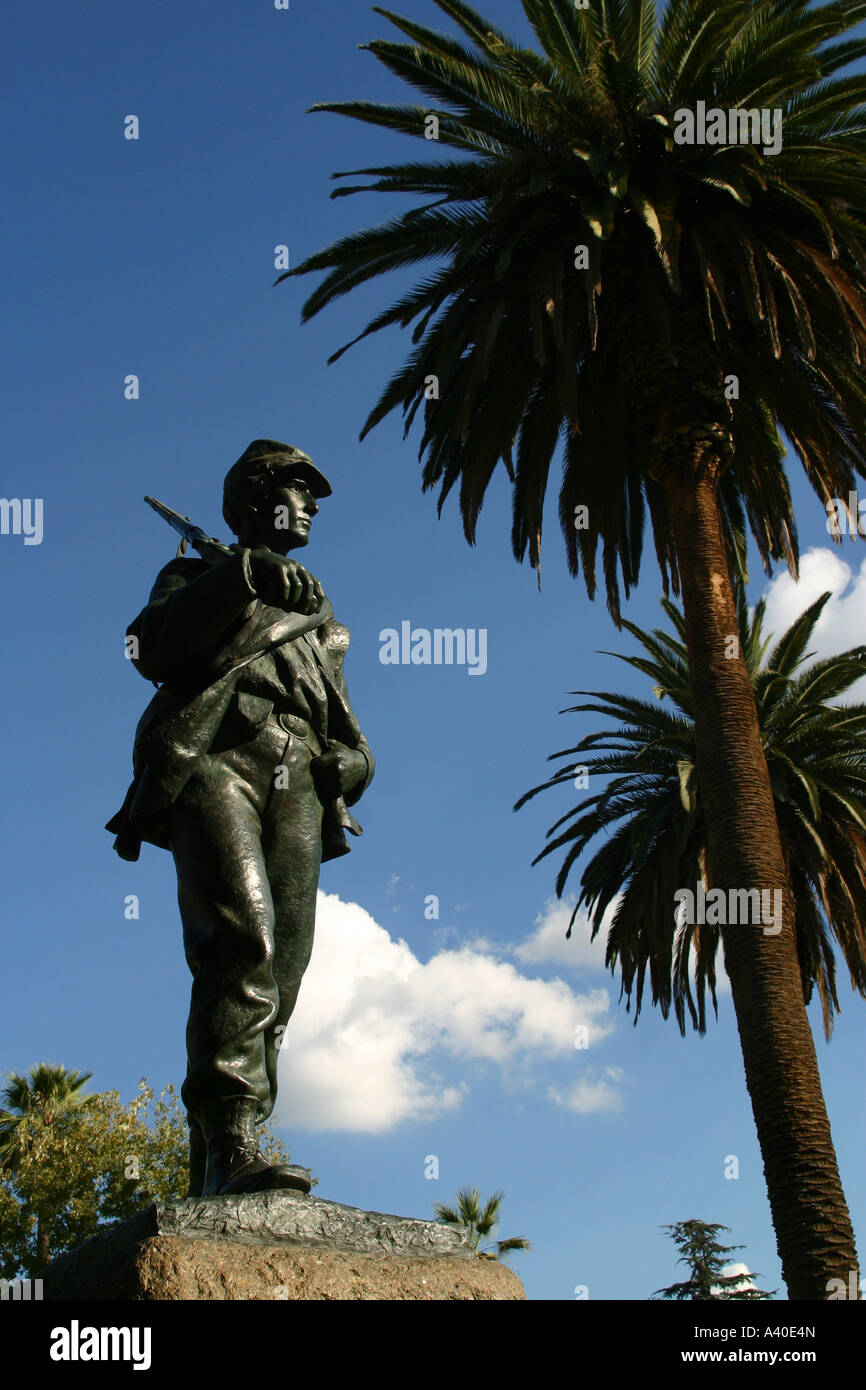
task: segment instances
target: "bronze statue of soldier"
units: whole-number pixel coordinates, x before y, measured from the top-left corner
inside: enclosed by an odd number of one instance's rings
[[[224,484],[223,516],[239,540],[209,559],[178,556],[160,572],[145,608],[128,628],[132,659],[142,675],[160,686],[136,729],[133,757],[134,778],[121,809],[108,824],[120,857],[137,860],[142,840],[170,850],[176,864],[185,953],[193,977],[187,1035],[188,1070],[181,1092],[190,1123],[190,1196],[211,1196],[284,1187],[310,1191],[308,1169],[269,1163],[258,1150],[255,1128],[271,1115],[276,1100],[278,1053],[312,950],[320,863],[349,851],[345,831],[361,832],[348,811],[372,780],[375,763],[350,705],[343,670],[349,630],[338,623],[317,579],[287,554],[307,544],[318,501],[331,494],[330,484],[306,454],[276,440],[255,440],[229,471]]]

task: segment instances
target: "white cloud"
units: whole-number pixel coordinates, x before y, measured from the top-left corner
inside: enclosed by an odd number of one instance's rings
[[[562,980],[530,979],[487,943],[438,950],[425,965],[403,940],[395,940],[360,906],[320,892],[318,899],[316,944],[281,1056],[277,1120],[308,1129],[384,1133],[405,1122],[428,1119],[458,1107],[470,1089],[466,1079],[445,1081],[436,1067],[454,1072],[454,1063],[496,1065],[503,1081],[543,1060],[584,1058],[575,1048],[575,1029],[583,1024],[597,1044],[613,1031],[609,996],[605,988],[577,994]],[[612,1083],[617,1079],[613,1074],[595,1091],[587,1089],[582,1104],[569,1106],[580,1114],[611,1107]]]
[[[624,1074],[619,1067],[606,1067],[600,1079],[594,1080],[589,1077],[580,1078],[564,1089],[553,1085],[548,1088],[548,1098],[561,1107],[579,1114],[603,1112],[615,1112],[622,1109],[622,1101],[620,1091],[616,1088],[624,1081]]]
[[[535,920],[535,929],[528,939],[512,950],[514,954],[523,964],[547,964],[605,971],[604,958],[608,926],[619,899],[614,900],[606,912],[599,932],[594,942],[590,941],[590,929],[585,911],[581,910],[575,919],[570,940],[565,938],[574,903],[550,898]]]
[[[818,657],[829,656],[866,642],[866,560],[862,561],[856,574],[835,548],[813,547],[800,560],[800,582],[795,582],[787,571],[781,572],[770,583],[766,591],[766,609],[765,630],[778,636],[812,603],[828,590],[833,592],[815,628],[808,650]],[[844,697],[848,701],[866,699],[866,687],[859,680]]]

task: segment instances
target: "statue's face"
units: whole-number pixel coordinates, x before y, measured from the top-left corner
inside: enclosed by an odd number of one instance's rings
[[[281,554],[308,544],[311,523],[318,510],[317,502],[307,482],[303,478],[282,477],[269,494],[267,501],[257,507],[256,536],[255,542]]]

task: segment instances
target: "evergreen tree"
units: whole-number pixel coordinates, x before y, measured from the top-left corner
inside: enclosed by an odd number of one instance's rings
[[[754,1287],[742,1287],[744,1279],[752,1280],[761,1277],[748,1271],[725,1275],[721,1272],[728,1263],[731,1252],[745,1248],[740,1245],[725,1246],[717,1240],[718,1232],[730,1229],[718,1223],[707,1223],[694,1219],[665,1226],[681,1253],[677,1262],[688,1265],[691,1272],[688,1280],[657,1290],[651,1295],[651,1299],[720,1301],[724,1300],[759,1301],[771,1298],[773,1294]]]

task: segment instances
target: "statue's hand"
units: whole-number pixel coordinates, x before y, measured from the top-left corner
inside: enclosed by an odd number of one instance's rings
[[[322,801],[327,802],[350,793],[367,775],[367,761],[362,753],[350,749],[332,748],[312,760],[310,766],[318,794]]]
[[[324,601],[324,594],[318,580],[300,564],[264,548],[249,550],[249,562],[252,581],[258,595],[267,604],[308,615],[316,611]]]

